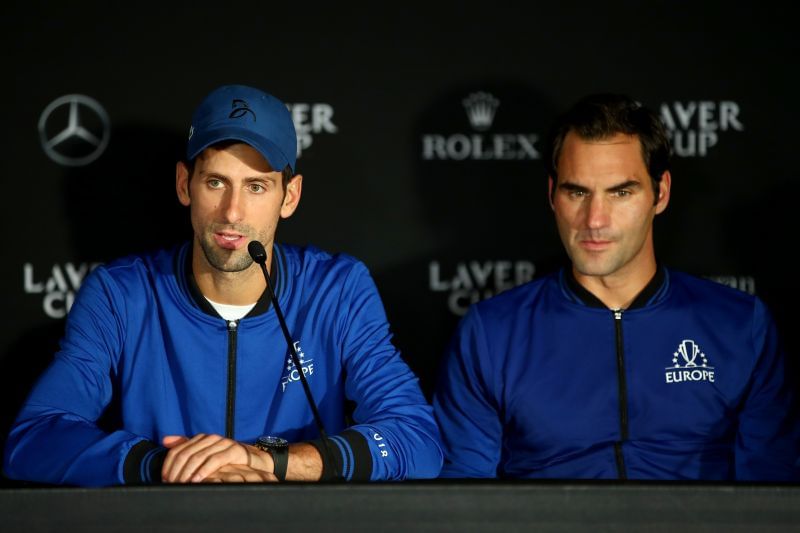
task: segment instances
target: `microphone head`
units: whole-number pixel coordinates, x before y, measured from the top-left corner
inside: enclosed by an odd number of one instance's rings
[[[257,263],[261,265],[265,264],[267,258],[267,254],[263,245],[257,240],[253,240],[248,243],[248,251],[252,259]]]

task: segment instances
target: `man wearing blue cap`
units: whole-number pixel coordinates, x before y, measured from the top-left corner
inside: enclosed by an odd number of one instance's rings
[[[4,462],[5,475],[16,479],[91,486],[131,483],[314,480],[392,480],[436,477],[443,462],[438,430],[417,381],[392,344],[381,300],[365,266],[351,257],[274,242],[278,220],[293,215],[302,194],[302,176],[296,173],[296,133],[287,107],[272,96],[246,86],[222,86],[208,95],[193,115],[185,160],[177,164],[176,187],[180,202],[190,208],[194,239],[176,249],[122,259],[96,269],[85,281],[69,315],[61,349],[28,398],[9,435]],[[249,242],[260,241],[267,251],[265,265],[292,338],[297,360],[290,356],[262,271],[247,251]],[[330,438],[322,439],[300,376],[304,376]],[[101,430],[96,422],[109,408],[120,422],[112,432]],[[354,402],[353,423],[346,425],[345,400]]]

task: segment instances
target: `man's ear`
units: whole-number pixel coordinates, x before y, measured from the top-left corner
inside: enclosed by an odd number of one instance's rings
[[[280,212],[281,218],[288,218],[294,213],[299,203],[302,192],[302,175],[298,174],[291,178],[286,187],[286,192]]]
[[[671,175],[669,171],[665,171],[662,175],[661,179],[658,185],[658,197],[657,197],[655,213],[659,214],[665,210],[669,202],[671,187]]]
[[[553,200],[554,190],[555,185],[552,176],[548,176],[548,200],[552,210],[554,210]]]
[[[190,206],[189,181],[189,169],[183,161],[179,161],[176,166],[176,190],[178,198],[181,204],[185,206]]]

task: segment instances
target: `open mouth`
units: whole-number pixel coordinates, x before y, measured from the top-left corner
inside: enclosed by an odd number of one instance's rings
[[[247,241],[246,237],[240,234],[232,233],[222,232],[220,233],[214,233],[214,239],[218,246],[227,249],[235,250],[245,245]]]

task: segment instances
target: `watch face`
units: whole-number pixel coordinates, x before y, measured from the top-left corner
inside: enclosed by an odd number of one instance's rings
[[[280,437],[270,436],[262,436],[258,438],[257,443],[263,446],[271,449],[288,447],[288,441]]]

